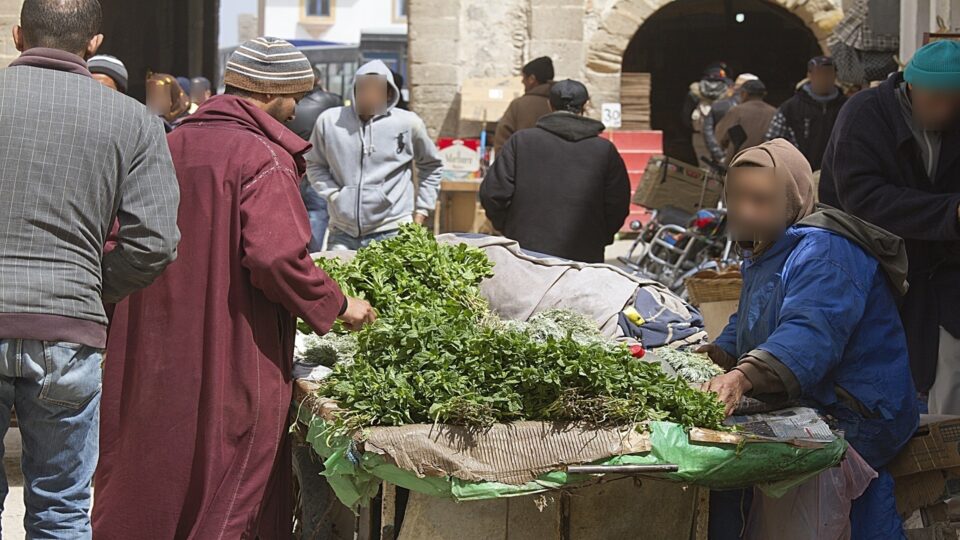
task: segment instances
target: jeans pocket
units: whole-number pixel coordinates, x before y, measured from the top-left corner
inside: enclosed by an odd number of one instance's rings
[[[101,390],[102,370],[101,361],[104,354],[101,350],[83,345],[61,342],[43,342],[45,370],[39,398],[49,403],[73,409],[80,409]]]

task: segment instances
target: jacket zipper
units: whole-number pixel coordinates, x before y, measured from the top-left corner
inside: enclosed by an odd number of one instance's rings
[[[364,165],[364,161],[366,153],[366,146],[363,135],[365,126],[361,124],[360,138],[361,142],[361,147],[360,166],[357,193],[357,201],[356,205],[357,209],[357,214],[358,238],[363,236],[361,221],[362,197],[363,177]]]
[[[927,175],[930,179],[931,182],[935,181],[932,174],[933,156],[932,149],[932,145],[929,138],[929,134],[925,131],[923,133],[924,137],[924,141],[928,149],[926,169]]]

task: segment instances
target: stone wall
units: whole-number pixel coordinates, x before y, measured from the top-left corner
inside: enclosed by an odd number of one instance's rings
[[[468,78],[519,75],[521,66],[532,58],[548,54],[555,61],[557,79],[572,78],[584,81],[590,89],[593,103],[592,114],[599,115],[600,103],[620,101],[620,75],[623,53],[630,40],[648,16],[672,0],[457,0],[410,0],[409,27],[409,48],[411,95],[412,106],[423,117],[433,136],[475,136],[480,129],[476,124],[459,122],[459,85]],[[824,45],[829,32],[842,16],[841,0],[768,0],[799,16]]]
[[[15,25],[19,24],[19,13],[24,0],[0,0],[0,67],[5,67],[14,59],[19,55],[14,46],[12,38],[12,30]]]

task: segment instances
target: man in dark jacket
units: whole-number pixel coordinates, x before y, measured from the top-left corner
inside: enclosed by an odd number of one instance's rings
[[[809,60],[807,76],[808,81],[802,84],[795,95],[782,104],[770,123],[765,139],[785,138],[797,147],[806,157],[814,171],[820,170],[824,151],[841,108],[846,101],[846,97],[836,85],[836,68],[832,58],[825,56],[819,56]]]
[[[550,112],[549,98],[551,85],[555,74],[552,60],[545,56],[534,59],[522,67],[522,81],[526,93],[511,102],[498,123],[494,139],[494,146],[496,153],[500,152],[507,140],[517,131],[534,127],[539,119]]]
[[[316,123],[321,113],[328,109],[341,106],[343,102],[339,95],[326,91],[321,87],[317,87],[297,104],[294,118],[287,123],[288,128],[306,141],[310,140]],[[300,189],[310,222],[312,236],[308,247],[312,253],[322,251],[329,221],[329,217],[326,200],[315,190],[306,176],[302,180]]]
[[[960,414],[960,289],[960,122],[960,42],[938,41],[919,49],[903,73],[894,74],[878,87],[857,93],[841,113],[825,155],[820,187],[820,198],[904,238],[909,259],[909,291],[900,310],[907,335],[914,381],[920,392],[930,391],[930,413]]]
[[[0,162],[0,295],[0,438],[6,433],[14,405],[24,442],[22,463],[26,509],[24,524],[27,538],[90,539],[91,480],[97,465],[101,372],[108,322],[104,307],[151,283],[176,257],[179,234],[176,221],[180,190],[160,121],[136,101],[93,80],[84,59],[93,56],[100,43],[101,6],[96,0],[25,0],[13,38],[20,57],[0,73]],[[112,224],[119,224],[112,252],[102,254]],[[0,499],[8,494],[6,480],[0,480]]]
[[[567,80],[555,83],[550,95],[551,114],[544,116],[534,128],[518,132],[511,137],[487,174],[481,186],[480,197],[488,218],[496,228],[528,250],[588,263],[603,262],[605,246],[610,244],[628,214],[630,186],[624,162],[613,144],[597,136],[604,130],[603,124],[583,116],[583,109],[589,98],[586,88],[579,82]]]
[[[766,94],[766,86],[759,80],[750,80],[745,83],[740,90],[740,104],[734,107],[725,115],[716,127],[715,138],[723,153],[718,161],[722,163],[728,163],[741,150],[759,145],[764,141],[764,136],[771,120],[776,112],[775,108],[764,101]]]

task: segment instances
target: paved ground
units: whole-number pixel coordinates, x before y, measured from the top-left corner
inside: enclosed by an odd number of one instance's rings
[[[7,540],[20,540],[25,538],[24,530],[22,525],[25,512],[23,500],[23,480],[19,465],[21,450],[21,444],[19,430],[14,428],[9,430],[4,440],[5,452],[3,461],[9,486],[9,493],[3,505],[2,522],[2,539]]]

